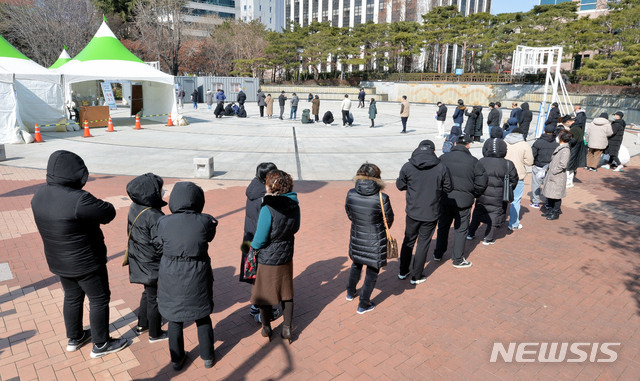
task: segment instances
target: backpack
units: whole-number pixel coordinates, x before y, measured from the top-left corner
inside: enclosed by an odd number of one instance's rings
[[[446,140],[445,141],[443,144],[442,151],[443,153],[447,153],[450,152],[454,145],[452,141]]]

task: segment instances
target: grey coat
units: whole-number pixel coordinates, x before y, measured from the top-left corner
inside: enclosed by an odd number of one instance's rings
[[[556,148],[553,154],[544,182],[542,194],[547,198],[558,199],[564,198],[566,195],[567,167],[570,155],[570,149],[568,144],[563,144]]]
[[[261,90],[258,94],[258,106],[262,107],[267,106],[266,100],[266,96],[264,92],[262,91]]]

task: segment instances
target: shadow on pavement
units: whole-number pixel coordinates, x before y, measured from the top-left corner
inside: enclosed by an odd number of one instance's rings
[[[300,194],[312,193],[322,188],[329,183],[325,181],[295,181],[294,191]]]

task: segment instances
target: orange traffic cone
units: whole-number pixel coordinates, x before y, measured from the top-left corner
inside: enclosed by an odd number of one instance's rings
[[[168,116],[168,122],[166,126],[174,126],[173,121],[172,123],[171,113],[169,113]]]
[[[136,114],[136,117],[135,128],[133,128],[137,130],[142,129],[141,126],[139,114]]]
[[[44,142],[44,140],[42,138],[38,124],[35,124],[35,131],[34,140],[36,143],[40,142]]]
[[[93,137],[90,133],[88,122],[86,119],[84,122],[84,138]]]
[[[108,122],[108,127],[107,132],[115,132],[112,121],[112,119],[113,118],[109,117]]]

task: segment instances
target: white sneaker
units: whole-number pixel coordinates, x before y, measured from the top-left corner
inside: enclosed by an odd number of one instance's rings
[[[566,183],[566,188],[570,188],[574,187],[574,184],[572,183],[568,183],[567,185]]]
[[[508,229],[512,231],[517,230],[521,230],[523,227],[522,223],[517,226],[508,226]]]
[[[617,166],[614,170],[612,171],[617,172],[623,171],[624,166],[622,165]]]
[[[608,164],[604,164],[606,165],[602,165],[601,168],[606,169],[610,169],[610,165]]]

